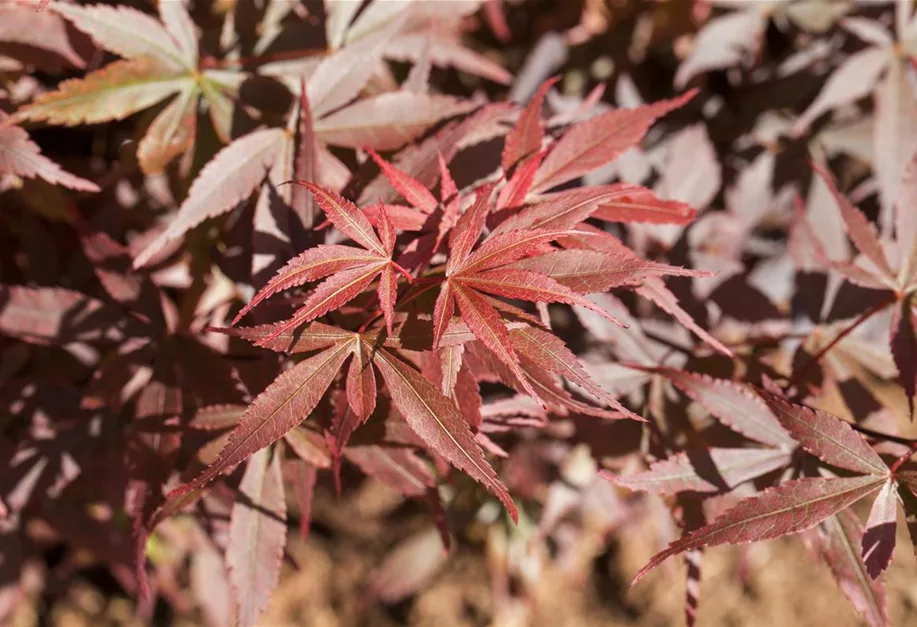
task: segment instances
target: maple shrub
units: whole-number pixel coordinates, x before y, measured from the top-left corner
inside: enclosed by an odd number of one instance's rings
[[[771,192],[779,147],[772,146],[738,169],[719,210],[697,213],[718,198],[722,166],[702,124],[688,126],[717,106],[705,90],[692,88],[646,104],[622,78],[612,107],[605,104],[604,84],[572,103],[561,100],[555,69],[533,62],[518,78],[462,37],[476,28],[499,40],[511,37],[502,2],[160,2],[148,3],[0,2],[2,97],[0,119],[0,244],[0,451],[0,619],[7,620],[35,589],[68,576],[89,554],[150,621],[162,602],[183,615],[198,607],[206,624],[256,625],[280,579],[286,553],[289,522],[307,539],[318,494],[327,489],[343,503],[367,476],[425,511],[427,528],[407,536],[369,577],[367,596],[394,603],[424,588],[474,521],[486,523],[496,602],[508,608],[511,580],[525,578],[521,557],[538,545],[564,552],[563,521],[597,525],[603,542],[631,523],[656,520],[664,546],[633,578],[634,584],[669,557],[686,554],[686,621],[695,622],[702,548],[802,534],[869,626],[888,624],[883,576],[893,557],[899,504],[917,534],[917,441],[908,435],[917,394],[917,181],[917,133],[895,131],[894,111],[917,111],[907,83],[916,21],[903,1],[893,9],[897,38],[866,16],[845,17],[843,29],[869,44],[832,68],[821,91],[775,132],[785,141],[802,141],[825,113],[876,92],[874,186],[846,196],[815,149],[808,206],[797,186],[779,198]],[[705,73],[743,64],[771,23],[816,28],[779,2],[707,16],[699,2],[697,34],[673,78],[679,91]],[[90,124],[95,141],[119,148],[57,163],[33,141],[62,126],[75,138]],[[514,102],[433,92],[438,73],[499,85],[531,83]],[[779,245],[754,234],[774,207],[787,236]],[[571,46],[591,36],[586,18],[566,35]],[[878,191],[875,223],[855,203]],[[47,556],[55,546],[72,555],[59,564]]]

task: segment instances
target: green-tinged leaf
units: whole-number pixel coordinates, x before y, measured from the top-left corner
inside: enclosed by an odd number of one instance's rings
[[[18,111],[13,117],[15,121],[45,121],[51,124],[72,125],[119,120],[153,105],[193,84],[193,79],[144,59],[117,61],[80,79],[73,79],[62,82],[55,91],[40,95],[34,102]]]

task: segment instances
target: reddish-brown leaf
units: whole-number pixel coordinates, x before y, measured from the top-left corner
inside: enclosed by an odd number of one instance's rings
[[[267,604],[271,594],[278,582],[286,537],[286,504],[279,456],[275,450],[271,456],[269,449],[262,449],[251,457],[239,487],[242,497],[234,502],[232,509],[226,558],[236,611],[236,624],[242,627],[254,627]]]
[[[827,463],[863,474],[888,475],[888,467],[863,437],[844,421],[828,413],[792,403],[766,390],[758,389],[758,393],[766,402],[776,417],[803,449]]]
[[[682,225],[690,223],[695,219],[697,211],[686,204],[675,200],[664,200],[657,197],[651,190],[634,186],[638,188],[609,201],[601,201],[597,209],[593,212],[592,216],[605,220],[615,222],[662,224],[673,224]]]
[[[873,475],[845,478],[807,478],[789,481],[743,500],[709,524],[674,542],[655,556],[635,575],[632,586],[667,558],[691,549],[724,544],[739,544],[775,538],[809,529],[828,517],[845,509],[865,497],[878,491],[884,483],[884,478]]]
[[[535,327],[528,326],[511,330],[509,333],[514,346],[520,355],[523,355],[540,369],[565,377],[601,401],[620,412],[626,417],[640,421],[645,420],[625,407],[613,396],[592,380],[575,355],[557,336]]]
[[[296,311],[291,319],[279,325],[272,336],[268,337],[266,341],[272,340],[282,334],[292,330],[304,323],[315,319],[332,310],[339,308],[363,292],[380,272],[387,267],[388,263],[383,261],[378,263],[365,265],[340,272],[322,282],[311,294],[302,308]]]
[[[632,109],[617,109],[586,120],[571,127],[555,145],[543,162],[535,178],[533,190],[544,191],[576,178],[608,163],[627,150],[639,143],[652,124],[665,114],[684,105],[696,94],[695,89],[675,99],[662,101]]]
[[[277,329],[286,323],[279,322],[270,324],[253,327],[222,328],[208,327],[207,331],[221,333],[246,340],[255,345],[278,352],[287,352],[293,354],[313,351],[340,343],[352,337],[352,332],[318,322],[314,322],[303,328],[277,333]]]
[[[520,366],[519,361],[504,322],[497,311],[485,299],[472,289],[467,289],[456,283],[452,283],[452,291],[456,300],[463,320],[482,344],[510,369],[524,389],[534,397],[539,398],[538,394],[531,385]]]
[[[650,300],[673,317],[712,347],[723,354],[732,357],[732,352],[718,340],[696,323],[686,311],[679,305],[676,297],[665,285],[659,277],[647,277],[643,284],[636,290],[640,295]]]
[[[382,158],[375,151],[368,149],[369,153],[380,168],[385,176],[393,187],[407,200],[409,204],[429,214],[436,210],[438,203],[436,199],[426,186]]]
[[[907,397],[910,416],[914,416],[914,404],[917,393],[917,318],[912,307],[911,298],[906,298],[895,307],[893,316],[890,326],[890,340],[891,350],[898,376],[898,382],[902,387]]]
[[[863,617],[869,627],[884,627],[888,626],[885,589],[881,582],[872,580],[868,575],[861,556],[863,525],[852,511],[847,511],[831,516],[822,522],[814,532],[817,552],[830,569],[841,590]]]
[[[216,460],[193,480],[173,490],[168,498],[173,501],[193,491],[201,489],[220,474],[232,468],[253,454],[279,439],[299,423],[306,419],[321,399],[351,350],[350,342],[343,342],[299,363],[282,374],[255,399],[242,417]]]
[[[424,496],[428,489],[435,486],[435,478],[428,466],[411,449],[379,446],[352,446],[344,449],[344,456],[368,475],[380,481],[401,494],[416,498]]]
[[[308,181],[296,181],[296,184],[307,188],[312,194],[329,219],[339,230],[361,246],[383,257],[387,256],[387,252],[374,231],[367,217],[351,202],[345,199],[335,192],[329,189]]]
[[[825,183],[835,200],[840,210],[846,232],[860,252],[869,259],[883,276],[888,278],[893,286],[895,280],[895,276],[889,265],[883,248],[874,227],[862,213],[838,190],[833,178],[830,173],[812,163],[813,168]]]
[[[372,365],[371,358],[362,342],[354,342],[354,354],[349,366],[346,382],[346,395],[350,407],[360,422],[365,422],[375,408],[376,402],[376,386],[375,373]]]
[[[501,161],[504,172],[508,172],[510,168],[523,159],[538,152],[541,148],[544,132],[541,112],[544,99],[547,92],[561,77],[553,77],[544,81],[521,114],[513,128],[506,137]]]
[[[414,432],[436,453],[486,487],[502,501],[514,521],[518,520],[518,512],[509,494],[484,456],[468,426],[455,406],[418,372],[387,351],[383,349],[375,352],[373,360],[384,380],[394,404]]]
[[[99,187],[90,181],[66,172],[60,165],[41,154],[40,148],[30,139],[28,133],[23,129],[12,124],[0,125],[0,173],[9,173],[25,178],[40,178],[49,183],[61,185],[79,191],[99,192]],[[4,115],[0,114],[0,123]]]
[[[302,285],[307,282],[314,281],[335,273],[375,262],[385,261],[385,258],[366,250],[350,246],[336,245],[320,245],[303,252],[286,263],[264,287],[259,290],[252,299],[235,317],[232,322],[233,325],[260,303],[278,292]]]
[[[461,216],[450,234],[449,243],[449,256],[446,269],[447,276],[464,263],[474,245],[482,233],[487,215],[491,209],[490,200],[495,184],[487,184],[477,190],[474,204]]]

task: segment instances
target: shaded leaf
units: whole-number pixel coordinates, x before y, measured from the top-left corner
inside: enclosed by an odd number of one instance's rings
[[[604,474],[613,483],[630,489],[661,494],[674,494],[682,492],[718,492],[733,488],[739,484],[787,465],[790,460],[790,453],[779,449],[730,448],[711,448],[700,451],[681,452],[664,460],[653,463],[647,471],[630,475]]]
[[[247,627],[255,626],[279,580],[281,564],[286,540],[286,508],[279,456],[276,451],[271,455],[269,449],[262,449],[251,457],[239,487],[242,498],[233,503],[226,557],[236,610],[236,624]]]
[[[889,479],[885,484],[875,499],[867,521],[862,543],[862,556],[867,572],[872,579],[878,578],[889,566],[894,552],[896,536],[897,516],[897,483]]]

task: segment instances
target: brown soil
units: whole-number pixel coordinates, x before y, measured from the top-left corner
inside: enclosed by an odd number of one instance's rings
[[[655,530],[648,524],[622,530],[608,543],[582,532],[572,561],[562,570],[548,561],[528,589],[530,602],[495,607],[482,543],[462,541],[442,570],[419,594],[393,605],[365,604],[364,582],[398,539],[427,524],[422,516],[413,516],[393,526],[380,515],[396,503],[382,490],[364,489],[350,501],[318,503],[317,530],[305,544],[291,527],[290,553],[300,570],[287,566],[261,624],[272,627],[549,627],[670,626],[684,625],[684,566],[682,560],[672,559],[630,591],[629,580],[657,549]],[[791,627],[822,626],[843,627],[863,624],[833,581],[828,569],[812,557],[798,538],[787,538],[752,545],[740,564],[740,552],[734,547],[709,548],[704,555],[701,599],[697,624],[706,627],[732,626]],[[40,624],[69,627],[142,625],[127,598],[103,595],[87,582],[76,577],[66,592],[37,620],[35,606],[23,609],[10,627],[30,627]],[[917,589],[913,584],[917,566],[903,523],[899,527],[899,548],[887,577],[890,616],[893,626],[914,625]],[[195,619],[161,619],[154,624],[187,627],[203,624]]]

